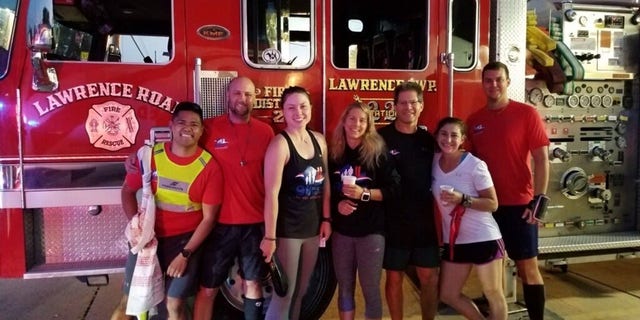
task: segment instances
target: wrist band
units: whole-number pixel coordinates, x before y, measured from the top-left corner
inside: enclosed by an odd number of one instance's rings
[[[275,238],[265,237],[262,239],[269,241],[275,241],[278,239]]]

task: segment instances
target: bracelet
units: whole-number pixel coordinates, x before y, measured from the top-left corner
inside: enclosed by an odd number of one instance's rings
[[[275,241],[278,239],[274,238],[268,237],[265,236],[263,239],[264,240],[271,241]]]
[[[332,223],[332,218],[330,217],[322,217],[322,222],[325,222]]]

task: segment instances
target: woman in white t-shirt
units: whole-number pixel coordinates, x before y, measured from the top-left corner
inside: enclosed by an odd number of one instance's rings
[[[461,292],[473,265],[475,266],[484,294],[490,304],[490,319],[507,319],[507,306],[502,287],[502,259],[505,253],[501,233],[491,213],[498,208],[497,196],[486,163],[460,148],[465,140],[465,126],[462,120],[448,116],[439,122],[435,134],[440,151],[434,155],[432,190],[442,217],[442,232],[444,247],[440,277],[440,296],[441,300],[469,319],[485,319],[472,300]]]

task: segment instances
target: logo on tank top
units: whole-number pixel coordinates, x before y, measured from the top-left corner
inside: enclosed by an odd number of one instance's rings
[[[295,176],[296,180],[296,184],[295,197],[303,199],[317,199],[321,197],[323,189],[323,183],[325,178],[322,167],[315,168],[309,165],[304,171],[300,173]]]

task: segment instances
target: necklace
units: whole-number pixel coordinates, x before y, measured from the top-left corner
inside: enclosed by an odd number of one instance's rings
[[[238,146],[238,153],[240,156],[240,161],[239,163],[241,167],[243,167],[247,164],[246,155],[248,148],[249,142],[251,135],[250,133],[251,129],[251,122],[249,121],[247,122],[248,128],[246,135],[244,150],[241,150],[239,145]],[[240,142],[240,139],[238,133],[238,128],[229,118],[230,127],[231,125],[232,130],[234,133],[235,142],[239,144]]]

